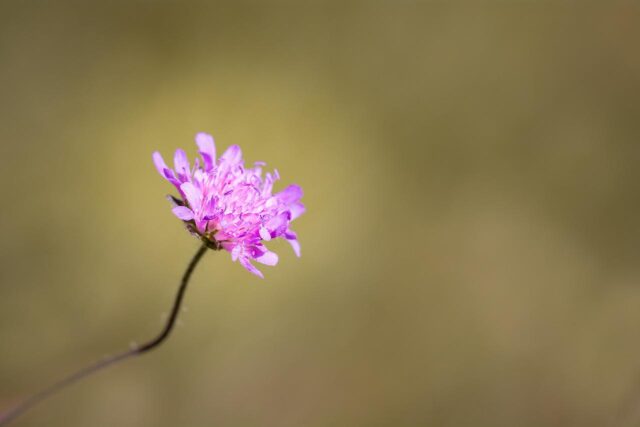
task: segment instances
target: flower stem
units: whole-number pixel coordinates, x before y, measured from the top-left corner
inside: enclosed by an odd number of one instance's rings
[[[6,412],[0,415],[0,426],[5,425],[30,409],[40,402],[82,379],[127,359],[144,354],[157,347],[166,340],[175,325],[189,280],[196,266],[208,248],[206,244],[202,244],[190,262],[184,274],[179,288],[175,297],[171,312],[163,329],[156,337],[144,344],[113,356],[107,357],[81,369],[56,382],[44,389],[26,399]]]

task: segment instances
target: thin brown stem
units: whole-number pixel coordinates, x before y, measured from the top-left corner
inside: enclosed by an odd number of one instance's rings
[[[183,276],[173,304],[171,312],[163,329],[156,337],[144,344],[113,356],[105,358],[73,373],[33,395],[4,413],[0,415],[0,426],[5,425],[26,412],[40,402],[82,379],[98,372],[108,367],[116,364],[132,357],[144,354],[157,347],[165,341],[173,329],[175,325],[189,280],[196,266],[208,248],[206,244],[203,244],[191,260]]]

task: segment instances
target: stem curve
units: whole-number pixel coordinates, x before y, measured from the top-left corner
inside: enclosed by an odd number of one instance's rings
[[[26,412],[40,402],[82,379],[127,359],[144,354],[156,348],[166,340],[174,327],[179,313],[181,304],[191,276],[198,263],[208,248],[206,244],[202,244],[191,260],[183,276],[173,303],[172,309],[166,323],[161,331],[156,337],[145,343],[137,347],[93,363],[67,376],[29,397],[6,412],[0,415],[0,426],[4,426]]]

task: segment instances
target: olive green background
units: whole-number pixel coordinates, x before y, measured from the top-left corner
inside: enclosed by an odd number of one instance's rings
[[[268,244],[281,255],[277,268],[264,267],[264,282],[248,273],[225,252],[208,253],[194,275],[179,326],[168,342],[155,352],[106,371],[55,396],[15,422],[15,426],[214,426],[218,427],[441,426],[603,426],[620,410],[627,419],[640,409],[640,397],[628,394],[640,380],[640,7],[629,2],[498,1],[479,4],[411,2],[75,2],[0,1],[0,236],[0,409],[86,363],[152,337],[159,331],[184,268],[199,245],[172,215],[165,195],[173,190],[152,167],[151,152],[159,149],[168,160],[178,146],[195,156],[194,134],[200,130],[214,134],[219,150],[239,143],[248,162],[263,160],[282,174],[277,189],[294,182],[304,187],[307,213],[293,223],[303,246],[298,260],[284,241]]]

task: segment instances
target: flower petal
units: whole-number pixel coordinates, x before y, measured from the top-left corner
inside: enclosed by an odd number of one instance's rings
[[[294,202],[296,203],[292,203],[289,207],[291,214],[291,220],[293,220],[297,218],[305,212],[305,207],[302,203],[298,202]]]
[[[189,221],[193,219],[194,218],[194,214],[192,210],[186,207],[182,206],[177,206],[172,209],[173,213],[180,219],[184,221]]]
[[[292,247],[293,250],[297,257],[301,257],[301,248],[299,243],[297,240],[297,235],[294,231],[290,230],[287,230],[284,235],[284,236],[288,241]]]
[[[282,213],[270,219],[264,226],[271,232],[271,237],[276,237],[282,235],[286,231],[289,219],[290,219],[290,213],[287,211]]]
[[[290,185],[280,192],[275,195],[280,201],[287,205],[297,202],[302,198],[303,194],[302,188],[297,185]]]
[[[295,239],[290,239],[288,241],[297,257],[301,257],[301,248],[299,242]]]
[[[179,187],[180,183],[178,179],[175,176],[174,171],[168,168],[162,157],[160,153],[156,151],[153,154],[153,158],[154,164],[161,176],[171,183],[177,187]]]
[[[242,153],[240,147],[237,145],[233,145],[229,147],[228,148],[221,157],[221,159],[233,164],[242,162]]]
[[[157,151],[152,154],[154,164],[160,175],[165,176],[164,170],[168,168],[161,154]]]
[[[277,264],[278,262],[278,255],[275,253],[270,251],[266,251],[262,256],[255,258],[256,261],[266,265],[273,266]]]
[[[166,167],[163,171],[165,179],[175,185],[179,188],[180,184],[180,182],[176,177],[174,171]]]
[[[175,151],[174,160],[175,170],[178,176],[183,175],[189,175],[190,171],[190,165],[186,154],[183,149],[179,149]]]
[[[216,158],[216,152],[214,140],[212,136],[206,133],[202,132],[196,135],[195,140],[198,146],[205,165],[205,170],[210,171],[215,164]]]
[[[271,235],[267,228],[263,226],[261,226],[259,230],[259,233],[261,238],[266,241],[270,241],[271,239]]]
[[[248,258],[242,256],[239,260],[242,266],[250,272],[261,278],[264,278],[263,274],[254,266],[251,263]]]
[[[180,190],[184,193],[189,205],[193,209],[199,209],[202,203],[202,194],[201,190],[196,187],[190,182],[186,182],[180,185]]]

